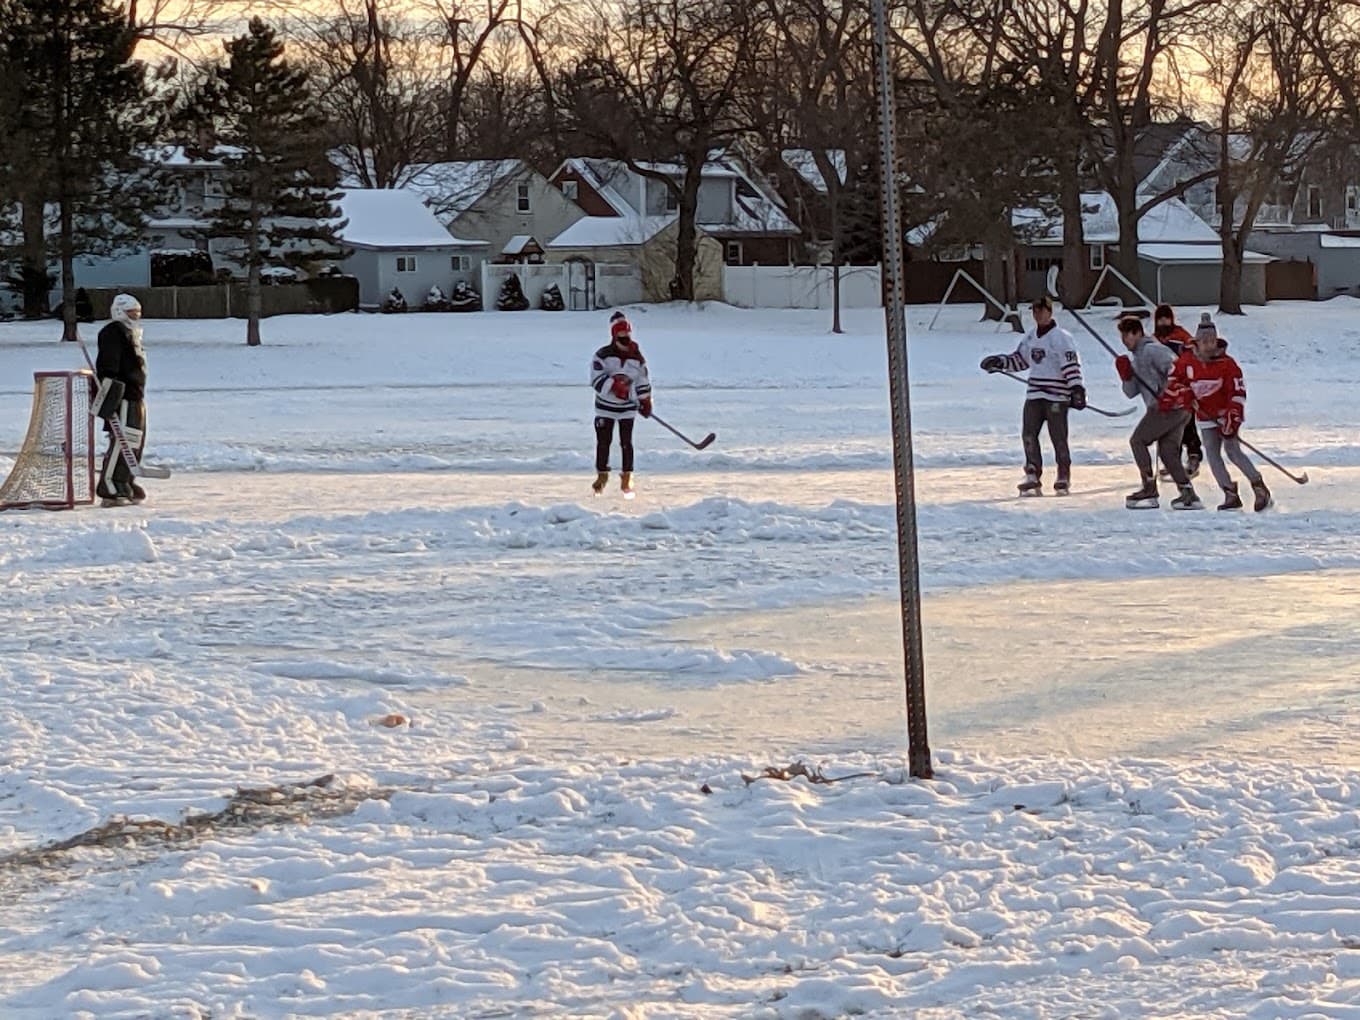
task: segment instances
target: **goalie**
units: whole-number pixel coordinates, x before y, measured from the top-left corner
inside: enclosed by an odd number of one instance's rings
[[[145,445],[146,411],[144,393],[147,376],[147,364],[142,342],[141,307],[136,298],[127,294],[117,294],[111,304],[111,321],[98,333],[98,350],[95,368],[98,379],[98,389],[92,405],[94,412],[104,420],[109,442],[102,464],[96,491],[104,506],[116,506],[143,501],[147,494],[136,482],[119,446],[119,439],[109,422],[115,418],[119,421],[123,437],[132,455],[139,461]]]

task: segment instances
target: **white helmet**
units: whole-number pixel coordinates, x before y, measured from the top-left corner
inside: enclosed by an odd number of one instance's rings
[[[120,293],[113,298],[111,305],[110,315],[113,320],[131,326],[132,322],[128,313],[134,310],[140,313],[141,309],[140,302],[132,295],[125,293]]]

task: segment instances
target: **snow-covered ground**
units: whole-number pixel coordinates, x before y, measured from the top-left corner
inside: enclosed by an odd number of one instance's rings
[[[246,349],[240,322],[149,322],[151,458],[176,469],[139,509],[0,513],[0,1017],[251,1017],[300,1016],[932,1017],[1360,1017],[1360,642],[1355,609],[1360,588],[1360,301],[1284,303],[1219,322],[1248,378],[1250,439],[1312,481],[1301,488],[1267,467],[1278,505],[1266,515],[1127,513],[1121,498],[1136,482],[1124,440],[1133,420],[1074,415],[1075,494],[1067,499],[1017,500],[1019,385],[977,371],[980,356],[1013,346],[967,306],[909,313],[933,783],[906,779],[886,362],[879,312],[850,312],[845,336],[829,334],[826,313],[668,307],[630,310],[657,387],[657,412],[694,436],[716,429],[718,443],[698,454],[655,425],[638,424],[639,498],[593,497],[587,359],[606,334],[605,315],[543,313],[269,319],[262,349]],[[51,324],[0,325],[0,475],[26,424],[33,370],[80,366]],[[1092,404],[1126,407],[1106,352],[1077,328]],[[835,784],[761,777],[798,763]]]

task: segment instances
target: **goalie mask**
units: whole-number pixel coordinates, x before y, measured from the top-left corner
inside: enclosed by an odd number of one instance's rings
[[[121,293],[113,298],[110,308],[110,317],[127,328],[140,358],[145,364],[145,353],[142,345],[143,329],[141,323],[142,308],[139,301],[131,294]]]

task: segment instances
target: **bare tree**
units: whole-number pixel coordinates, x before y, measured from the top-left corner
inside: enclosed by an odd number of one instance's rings
[[[366,188],[391,188],[403,182],[411,165],[435,158],[443,149],[432,142],[440,127],[441,70],[427,55],[440,45],[445,29],[432,10],[423,10],[403,0],[335,0],[327,12],[318,14],[305,9],[296,10],[285,27],[291,41],[303,54],[302,60],[317,85],[317,96],[329,123],[338,162],[346,177]]]
[[[632,0],[619,15],[602,3],[593,8],[593,16],[582,24],[581,55],[560,84],[560,93],[570,112],[574,136],[598,154],[621,160],[637,175],[659,182],[674,198],[678,208],[676,274],[670,286],[673,299],[694,300],[697,253],[696,217],[701,177],[714,150],[726,147],[743,131],[739,96],[749,52],[755,41],[755,22],[750,5],[742,0]],[[673,163],[680,172],[672,175],[656,163]]]
[[[862,0],[760,0],[756,14],[769,25],[751,52],[750,78],[744,91],[753,125],[769,153],[766,168],[785,183],[782,190],[803,205],[802,225],[815,241],[829,245],[833,280],[833,332],[842,333],[840,314],[840,271],[843,259],[844,207],[847,194],[858,189],[858,168],[864,164],[873,145],[873,92],[867,71],[871,64],[870,10]],[[803,198],[810,184],[825,207],[825,218]],[[785,150],[796,150],[787,161],[781,157]]]
[[[1325,72],[1297,18],[1301,7],[1323,7],[1321,0],[1300,0],[1287,4],[1269,2],[1241,3],[1223,11],[1204,40],[1205,77],[1215,93],[1218,107],[1215,139],[1219,153],[1216,193],[1223,258],[1219,305],[1224,314],[1242,314],[1241,302],[1243,263],[1247,240],[1263,204],[1283,179],[1296,175],[1325,138],[1326,119],[1338,95],[1333,78]]]

